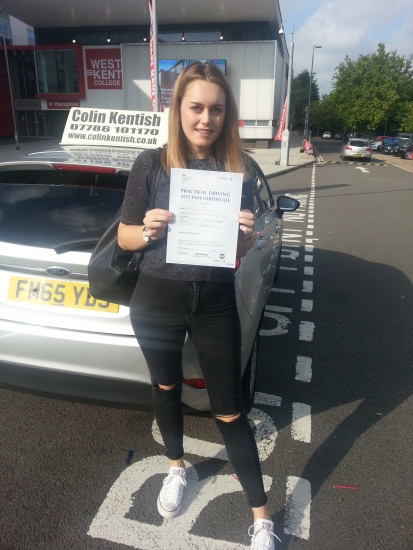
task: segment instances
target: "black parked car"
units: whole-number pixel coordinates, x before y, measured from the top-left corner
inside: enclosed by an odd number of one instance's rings
[[[403,155],[406,148],[413,144],[413,140],[409,140],[407,141],[399,144],[395,147],[394,148],[393,153],[395,156],[399,156],[403,158]]]
[[[404,146],[401,151],[401,157],[408,160],[413,160],[412,151],[413,153],[413,142],[410,143],[412,144]]]

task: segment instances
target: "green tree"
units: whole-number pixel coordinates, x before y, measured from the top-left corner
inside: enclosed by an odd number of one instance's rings
[[[319,135],[326,131],[330,131],[334,133],[336,131],[342,131],[343,127],[343,122],[341,118],[338,114],[337,95],[333,92],[329,94],[323,94],[321,100],[311,103],[310,108],[310,114],[309,125],[313,135]]]
[[[404,117],[402,119],[399,129],[400,130],[408,132],[413,132],[413,102],[412,102],[407,105],[406,104],[406,109]]]
[[[291,129],[303,129],[305,124],[306,109],[308,104],[308,98],[310,82],[310,72],[307,70],[303,70],[296,76],[294,76],[291,85],[290,118]],[[316,80],[315,80],[313,75],[312,80],[311,101],[319,101],[319,88]]]
[[[347,129],[359,131],[374,131],[385,127],[396,130],[400,127],[403,119],[406,115],[408,103],[413,100],[413,73],[412,66],[413,56],[406,57],[397,55],[396,51],[386,52],[384,44],[379,44],[376,52],[368,55],[361,55],[355,62],[347,56],[343,62],[339,64],[333,76],[333,90],[339,115]]]

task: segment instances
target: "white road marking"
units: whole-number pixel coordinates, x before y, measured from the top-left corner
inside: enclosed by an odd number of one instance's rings
[[[186,462],[187,487],[180,514],[172,521],[164,520],[161,526],[153,525],[125,518],[133,506],[135,495],[146,481],[155,475],[160,474],[166,475],[167,469],[167,459],[163,456],[153,456],[138,462],[134,463],[123,471],[111,488],[90,526],[88,533],[91,537],[98,538],[144,550],[172,550],[188,548],[200,550],[233,550],[249,547],[236,543],[197,536],[190,533],[202,510],[213,500],[223,494],[229,494],[243,491],[240,483],[231,475],[222,475],[212,476],[199,481],[197,471],[190,463]],[[270,490],[273,478],[263,475],[264,487],[267,493]],[[156,496],[154,495],[154,508],[156,508]]]
[[[294,294],[295,292],[295,291],[290,289],[286,289],[274,287],[270,290],[273,292],[283,293],[290,294]]]
[[[363,167],[355,167],[355,169],[360,170],[364,173],[370,173],[369,170],[368,170]]]
[[[305,341],[312,341],[313,339],[314,331],[315,327],[314,323],[307,321],[302,321],[300,322],[299,333],[299,339]]]
[[[310,520],[311,498],[311,485],[307,480],[297,477],[289,476],[287,480],[287,494],[284,518],[285,524],[284,529],[284,533],[308,540],[310,535]]]
[[[288,325],[292,322],[285,316],[270,312],[264,312],[264,317],[268,317],[277,320],[277,324],[276,328],[267,330],[265,329],[261,329],[259,334],[262,336],[277,336],[288,333]]]
[[[314,249],[314,246],[312,245],[305,245],[305,252],[308,252],[312,253]]]
[[[281,248],[282,252],[285,248],[300,248],[300,245],[291,244],[287,243],[285,244],[283,243]]]
[[[254,403],[256,405],[260,405],[281,406],[282,401],[281,397],[265,393],[260,392],[256,392],[255,394]]]
[[[297,271],[298,268],[290,267],[288,267],[280,266],[280,269],[284,270],[288,270]]]
[[[305,255],[304,257],[304,261],[307,262],[312,262],[313,260],[313,255]]]
[[[292,308],[278,306],[266,305],[264,310],[273,311],[284,313],[290,313],[292,312]]]
[[[293,439],[304,442],[309,443],[311,442],[311,406],[301,403],[293,403],[292,423],[291,427],[291,431]]]
[[[310,312],[312,311],[313,307],[313,301],[311,300],[302,299],[301,304],[301,311]]]
[[[313,292],[313,281],[303,280],[303,286],[302,291],[305,292],[309,293]]]
[[[304,356],[297,356],[296,367],[296,372],[295,379],[299,381],[306,382],[310,382],[312,377],[312,358]]]
[[[311,266],[305,266],[304,269],[304,274],[306,275],[310,275],[310,276],[314,274],[314,268]]]
[[[281,258],[285,258],[293,260],[296,260],[298,256],[299,258],[299,253],[298,251],[290,250],[282,250],[281,254]]]

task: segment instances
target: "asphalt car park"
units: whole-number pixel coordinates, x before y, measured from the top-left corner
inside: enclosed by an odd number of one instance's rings
[[[119,215],[129,171],[140,149],[127,148],[92,147],[71,145],[35,152],[19,160],[0,163],[0,270],[1,292],[0,337],[2,341],[0,356],[0,386],[14,388],[72,399],[114,403],[144,409],[152,407],[151,386],[147,367],[130,325],[128,308],[97,300],[89,295],[87,269],[91,252],[105,230]],[[278,275],[283,226],[282,217],[284,211],[294,211],[299,204],[296,200],[282,196],[275,202],[264,175],[257,164],[255,170],[255,244],[245,257],[237,263],[235,273],[238,305],[243,335],[242,360],[244,401],[248,410],[252,405],[255,386],[259,331],[265,305],[274,281]],[[187,339],[184,350],[184,386],[182,399],[189,411],[208,411],[209,403],[206,388],[191,342]]]

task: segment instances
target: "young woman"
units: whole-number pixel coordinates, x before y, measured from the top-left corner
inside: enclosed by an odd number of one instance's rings
[[[168,145],[160,150],[146,150],[138,156],[129,177],[118,235],[119,247],[129,251],[145,250],[138,281],[130,306],[131,322],[151,375],[155,416],[165,445],[165,453],[170,462],[169,474],[164,481],[157,503],[159,513],[166,518],[172,518],[179,513],[186,484],[183,442],[183,416],[181,403],[182,375],[182,352],[186,334],[190,335],[207,386],[212,412],[225,443],[231,463],[252,508],[254,520],[251,549],[274,549],[273,524],[267,506],[257,448],[241,397],[241,333],[236,301],[233,269],[228,268],[170,264],[166,262],[167,228],[174,215],[168,210],[170,171],[172,167],[202,170],[217,170],[244,173],[241,208],[238,217],[239,226],[238,255],[244,255],[253,241],[254,216],[252,212],[254,192],[248,158],[243,152],[238,130],[237,108],[227,79],[220,69],[211,64],[194,62],[185,69],[176,82],[170,104]],[[148,211],[151,178],[160,162],[162,167],[154,209]]]

